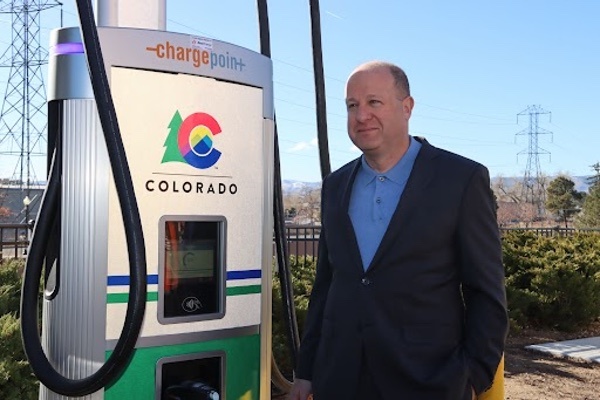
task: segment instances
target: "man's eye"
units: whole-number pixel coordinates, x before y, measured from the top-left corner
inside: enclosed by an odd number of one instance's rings
[[[382,103],[378,100],[374,99],[370,100],[369,99],[369,104],[373,106],[381,104]]]
[[[347,110],[350,110],[356,108],[356,104],[354,103],[350,103],[348,104],[347,105]]]

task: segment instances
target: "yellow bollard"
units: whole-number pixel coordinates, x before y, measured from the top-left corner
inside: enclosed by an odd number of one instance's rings
[[[504,355],[501,359],[494,377],[492,386],[486,391],[481,394],[477,397],[477,400],[504,400]]]
[[[253,399],[252,392],[250,391],[248,391],[242,395],[239,399],[240,400],[251,400]]]

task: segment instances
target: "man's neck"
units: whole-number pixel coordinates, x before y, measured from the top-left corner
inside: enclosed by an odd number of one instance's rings
[[[379,173],[384,173],[388,171],[395,166],[408,150],[410,143],[410,137],[408,137],[406,141],[403,145],[398,147],[398,151],[394,152],[386,152],[382,154],[364,152],[365,160],[370,167],[375,171]]]

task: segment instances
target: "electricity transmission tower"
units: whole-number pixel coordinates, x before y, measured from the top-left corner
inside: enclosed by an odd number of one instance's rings
[[[522,199],[526,202],[534,205],[538,217],[544,214],[545,195],[545,187],[546,183],[540,167],[540,155],[546,155],[550,156],[551,153],[539,146],[539,135],[552,134],[552,132],[539,127],[539,115],[549,115],[551,121],[551,113],[543,109],[539,106],[529,106],[527,109],[517,114],[517,122],[520,116],[529,115],[529,126],[515,135],[528,135],[528,148],[519,152],[517,156],[527,154],[527,163],[522,186]]]
[[[0,109],[0,176],[5,183],[18,186],[21,192],[25,208],[28,208],[30,189],[40,178],[45,178],[45,163],[41,163],[42,169],[33,159],[44,160],[47,153],[47,139],[46,134],[47,126],[46,93],[43,77],[43,67],[47,62],[48,57],[47,44],[40,45],[40,14],[44,11],[63,4],[55,0],[0,0],[0,17],[10,15],[11,35],[3,35],[0,44],[9,46],[0,56],[0,67],[9,69],[5,92]],[[41,171],[36,171],[34,167],[35,163]]]

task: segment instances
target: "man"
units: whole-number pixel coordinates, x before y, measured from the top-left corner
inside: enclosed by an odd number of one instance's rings
[[[322,226],[316,275],[290,400],[306,400],[312,393],[315,400],[470,400],[490,387],[503,353],[508,324],[500,241],[488,171],[480,164],[432,146],[424,140],[409,136],[408,124],[414,104],[406,74],[397,65],[381,62],[369,62],[358,67],[349,77],[346,88],[349,137],[364,154],[328,176],[322,184]]]

